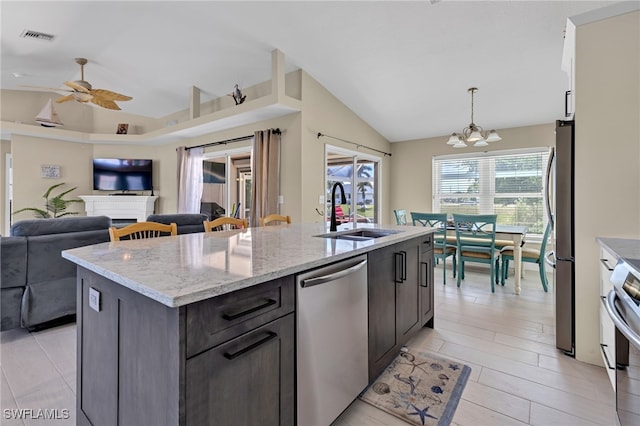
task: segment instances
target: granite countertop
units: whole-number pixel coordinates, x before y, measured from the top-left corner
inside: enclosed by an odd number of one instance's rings
[[[433,232],[434,228],[406,226],[358,224],[358,228],[387,229],[401,231],[384,237],[363,241],[339,240],[314,236],[327,233],[326,224],[297,224],[251,228],[244,230],[189,234],[149,239],[102,243],[63,251],[63,257],[110,280],[170,307],[178,307],[281,277],[310,269]],[[339,232],[353,229],[352,225],[341,225]]]

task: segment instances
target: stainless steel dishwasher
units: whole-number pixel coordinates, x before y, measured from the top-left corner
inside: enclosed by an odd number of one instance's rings
[[[298,275],[296,280],[297,296],[297,417],[299,426],[327,426],[338,417],[368,384],[368,345],[367,256],[363,255]]]

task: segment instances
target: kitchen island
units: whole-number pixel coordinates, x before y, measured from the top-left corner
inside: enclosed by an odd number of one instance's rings
[[[105,243],[65,251],[62,256],[78,265],[78,291],[77,316],[78,328],[77,400],[78,424],[152,424],[156,425],[213,424],[295,424],[295,278],[297,274],[363,254],[368,255],[369,375],[371,380],[393,358],[401,346],[425,324],[433,326],[432,228],[383,226],[393,232],[379,238],[339,239],[319,237],[327,232],[324,224],[295,224],[224,232],[189,234],[153,239]]]

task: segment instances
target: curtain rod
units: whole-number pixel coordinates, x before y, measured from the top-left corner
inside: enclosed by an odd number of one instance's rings
[[[219,145],[225,145],[229,143],[239,142],[245,140],[252,139],[255,135],[246,135],[248,136],[243,136],[226,140],[208,143],[203,144],[184,148],[187,150],[194,148],[207,147]],[[274,129],[270,129],[276,134],[282,134],[279,128]]]
[[[385,155],[386,156],[392,156],[392,154],[384,151],[379,150],[375,148],[368,147],[368,146],[353,142],[339,138],[320,133],[317,134],[317,138],[324,137],[330,138],[332,139],[341,141],[349,144],[356,145],[356,149],[361,147],[366,148],[370,150],[378,152]]]

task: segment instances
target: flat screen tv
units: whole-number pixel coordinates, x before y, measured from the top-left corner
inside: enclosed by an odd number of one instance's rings
[[[152,190],[152,159],[126,159],[104,158],[93,158],[93,190],[118,191],[133,191]]]

